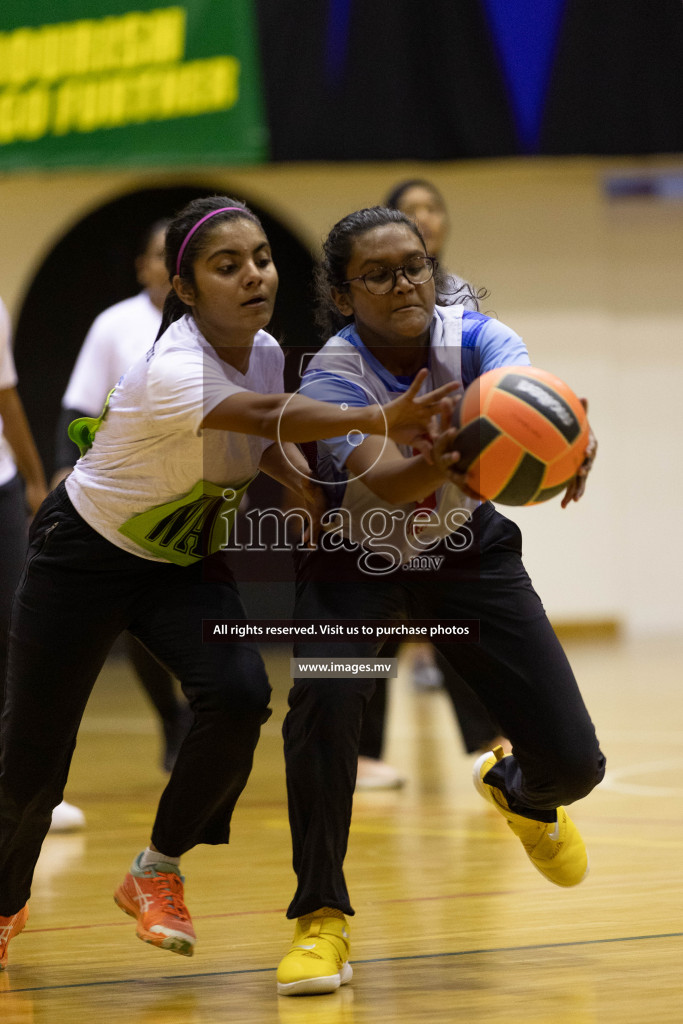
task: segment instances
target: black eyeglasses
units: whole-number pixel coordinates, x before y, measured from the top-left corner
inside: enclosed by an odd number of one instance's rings
[[[427,283],[433,277],[439,262],[432,256],[414,256],[404,265],[394,268],[379,268],[363,275],[341,282],[346,285],[354,281],[362,281],[370,294],[379,295],[388,294],[395,286],[399,273],[403,274],[410,283],[416,285]]]

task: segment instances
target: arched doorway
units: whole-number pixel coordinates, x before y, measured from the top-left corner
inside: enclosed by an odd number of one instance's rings
[[[20,384],[20,392],[48,477],[53,469],[55,432],[61,400],[73,365],[88,328],[98,312],[139,291],[133,264],[146,228],[160,218],[172,215],[196,196],[233,193],[224,185],[177,185],[145,188],[119,196],[89,213],[66,232],[41,265],[26,293],[17,321],[15,336],[15,358]],[[261,219],[272,246],[280,278],[278,298],[269,331],[286,347],[314,349],[320,345],[313,324],[311,287],[313,260],[306,246],[273,216],[237,189],[235,194],[246,202]],[[288,361],[287,386],[296,389],[298,381],[296,352]]]

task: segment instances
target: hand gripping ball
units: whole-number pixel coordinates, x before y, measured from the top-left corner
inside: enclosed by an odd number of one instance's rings
[[[564,491],[583,461],[589,438],[589,427],[584,407],[571,389],[561,380],[547,371],[528,366],[509,366],[488,371],[469,385],[455,410],[454,425],[459,429],[452,447],[462,455],[453,468],[457,472],[466,471],[466,484],[483,498],[507,505],[531,505],[543,502]]]

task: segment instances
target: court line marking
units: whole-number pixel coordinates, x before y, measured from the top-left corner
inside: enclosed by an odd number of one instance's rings
[[[373,905],[382,905],[390,903],[414,903],[434,901],[492,897],[518,895],[527,891],[522,889],[498,890],[456,893],[427,896],[404,897],[373,901]],[[131,927],[131,920],[118,920],[114,921],[103,921],[84,924],[65,925],[46,927],[27,927],[22,934],[39,934],[55,932],[67,932],[77,930],[88,930],[117,927]],[[193,921],[203,921],[250,916],[276,915],[284,915],[286,911],[285,907],[254,910],[247,910],[206,914],[192,914]]]
[[[681,795],[681,786],[674,787],[655,786],[644,783],[627,781],[636,776],[640,776],[656,772],[672,772],[679,771],[683,762],[681,757],[674,759],[639,762],[619,768],[608,769],[601,784],[602,789],[629,795],[671,797]]]
[[[370,835],[416,837],[420,836],[470,840],[477,839],[500,841],[501,835],[506,833],[499,827],[497,831],[469,828],[438,828],[431,826],[408,826],[386,825],[358,822],[352,822],[350,832],[358,835],[363,834]],[[682,849],[683,839],[670,839],[650,838],[641,836],[633,837],[598,835],[592,835],[587,840],[588,847],[609,846],[630,847],[640,849]],[[287,830],[290,824],[284,819],[265,819],[260,823],[264,827],[279,830]],[[502,822],[502,818],[495,823],[500,826]]]
[[[577,940],[552,943],[539,943],[527,945],[492,947],[425,954],[409,954],[385,957],[358,959],[353,961],[354,964],[377,964],[484,955],[584,947],[629,942],[683,938],[683,932],[631,936],[618,936],[609,938]],[[60,985],[48,985],[7,989],[8,993],[51,991],[89,987],[98,987],[128,985],[149,985],[150,977],[64,983]],[[193,980],[191,979],[230,977],[248,974],[274,973],[277,967],[267,968],[245,968],[226,971],[213,971],[184,974],[162,975],[156,980],[160,981]]]

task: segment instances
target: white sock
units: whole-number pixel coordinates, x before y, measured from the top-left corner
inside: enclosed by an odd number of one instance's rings
[[[147,847],[144,852],[140,855],[138,863],[141,868],[154,865],[162,862],[171,864],[177,867],[180,865],[180,857],[174,857],[166,855],[160,852]]]

